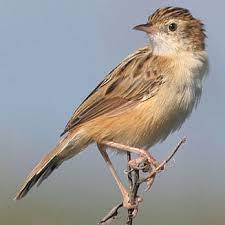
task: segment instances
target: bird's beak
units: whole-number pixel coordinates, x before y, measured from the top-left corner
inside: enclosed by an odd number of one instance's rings
[[[154,34],[156,31],[155,27],[154,26],[153,27],[151,23],[148,23],[144,24],[138,25],[133,28],[135,30],[142,31],[150,34]]]

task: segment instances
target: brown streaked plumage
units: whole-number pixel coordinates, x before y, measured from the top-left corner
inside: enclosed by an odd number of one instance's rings
[[[163,22],[167,21],[167,20],[172,18],[175,19],[190,21],[191,20],[196,20],[190,13],[188,9],[177,7],[164,7],[166,8],[161,8],[157,10],[150,16],[149,15],[148,21],[152,23],[156,23]]]
[[[160,23],[169,21],[172,17],[175,21],[177,19],[188,23],[184,26],[185,32],[183,32],[183,35],[187,37],[184,38],[190,38],[192,42],[198,50],[204,50],[205,46],[204,40],[206,36],[205,33],[204,24],[199,20],[194,18],[187,9],[176,7],[167,7],[162,10],[158,10],[151,16],[150,16],[148,21],[151,21],[151,23]]]
[[[163,84],[163,76],[161,76],[158,65],[155,65],[150,68],[149,65],[153,61],[157,61],[157,57],[152,56],[152,54],[148,46],[139,50],[133,54],[129,56],[111,72],[109,74],[85,100],[76,111],[68,123],[63,134],[67,132],[73,128],[98,117],[105,114],[109,115],[117,113],[119,111],[120,113],[127,108],[151,97],[156,93],[159,86],[158,84]]]
[[[77,154],[93,142],[97,143],[100,151],[108,165],[122,193],[125,207],[134,207],[129,204],[128,193],[122,184],[113,167],[106,152],[106,147],[112,147],[122,151],[127,151],[138,153],[147,157],[150,163],[156,163],[154,159],[146,150],[158,142],[163,140],[172,132],[179,129],[192,110],[197,104],[201,95],[202,83],[202,79],[207,69],[207,56],[204,43],[205,36],[202,22],[194,18],[187,9],[172,7],[167,7],[158,10],[149,18],[147,24],[137,25],[135,29],[143,31],[147,33],[150,39],[150,46],[139,49],[125,59],[113,70],[103,80],[82,103],[74,113],[65,128],[62,139],[54,149],[40,161],[30,174],[18,193],[15,199],[22,199],[36,182],[39,184],[50,175],[53,170],[58,167],[61,163]]]

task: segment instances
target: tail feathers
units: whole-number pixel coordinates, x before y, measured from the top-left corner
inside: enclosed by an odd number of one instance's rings
[[[43,172],[43,173],[38,180],[37,185],[38,186],[46,179],[47,179],[50,174],[61,165],[63,161],[60,157],[56,156],[50,161],[50,162],[48,166],[47,166]]]
[[[15,198],[15,200],[19,200],[25,196],[33,186],[37,183],[37,186],[39,186],[43,181],[44,180],[52,173],[54,169],[58,168],[61,164],[62,163],[62,159],[58,156],[56,156],[48,162],[39,172],[35,173],[34,174],[30,179],[28,179],[26,183],[25,183],[17,194]]]
[[[24,184],[16,195],[15,200],[19,200],[24,197],[35,184],[38,186],[57,168],[66,160],[72,157],[77,154],[82,150],[89,144],[90,140],[89,138],[79,133],[72,134],[74,133],[70,134],[69,134],[59,142],[59,144],[41,160],[31,172],[28,176]]]

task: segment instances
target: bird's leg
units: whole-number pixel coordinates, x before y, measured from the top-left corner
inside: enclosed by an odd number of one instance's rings
[[[108,154],[107,154],[105,145],[100,144],[96,144],[98,145],[98,148],[106,163],[109,168],[111,173],[115,180],[121,192],[123,199],[123,207],[130,209],[138,208],[137,207],[139,202],[138,201],[137,199],[136,204],[132,205],[130,202],[129,194],[127,190],[124,185],[123,185],[121,180],[117,174],[115,169],[112,164],[111,160],[109,158]]]
[[[157,167],[159,164],[157,160],[146,150],[138,148],[125,145],[113,142],[107,141],[103,141],[105,142],[101,143],[109,147],[118,149],[123,151],[127,151],[133,153],[139,154],[140,156],[139,158],[132,160],[129,163],[130,166],[134,168],[139,166],[141,162],[143,162],[145,158],[147,159],[149,163],[155,167]]]

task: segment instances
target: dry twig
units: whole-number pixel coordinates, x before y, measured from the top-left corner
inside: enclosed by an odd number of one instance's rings
[[[138,198],[138,190],[141,184],[145,182],[147,182],[148,187],[148,191],[151,188],[156,176],[158,173],[163,171],[166,165],[174,156],[181,146],[183,144],[186,142],[186,138],[183,138],[178,144],[176,147],[166,159],[155,168],[151,165],[141,166],[137,168],[131,168],[128,163],[127,172],[127,177],[129,185],[129,195],[131,204],[137,204],[139,203],[135,200]],[[118,214],[118,210],[122,207],[123,207],[123,203],[120,203],[111,209],[109,213],[102,219],[101,218],[100,224],[107,225],[111,224],[114,220]],[[134,209],[128,209],[128,215],[126,225],[132,225],[133,223],[133,218],[137,215],[138,211],[138,207]],[[147,177],[141,178],[139,173],[140,171],[141,170],[145,172],[144,170],[146,166],[149,166],[150,173]],[[131,153],[127,151],[127,162],[131,161]],[[146,161],[144,157],[142,161],[140,161],[140,165]]]
[[[121,203],[112,208],[108,214],[103,218],[101,220],[99,224],[107,225],[111,224],[118,214],[119,207],[120,209],[123,205],[123,203]]]
[[[132,169],[129,165],[129,162],[128,164],[128,171],[127,175],[128,181],[130,185],[129,186],[129,192],[131,204],[135,204],[136,203],[135,201],[137,197],[137,193],[140,185],[138,181],[139,181],[139,170],[134,170],[133,173],[134,173],[132,176]],[[133,217],[137,214],[137,209],[128,209],[127,225],[132,225],[133,221]],[[127,152],[127,161],[128,163],[131,159],[131,153],[129,152]]]

